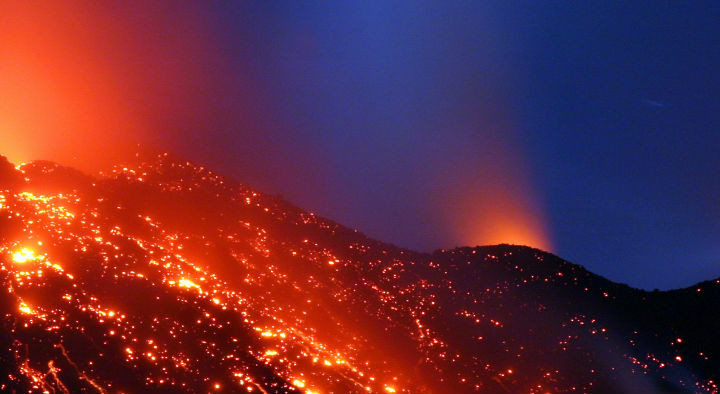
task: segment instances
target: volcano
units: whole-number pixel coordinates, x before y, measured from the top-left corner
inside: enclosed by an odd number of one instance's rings
[[[0,390],[9,393],[506,393],[717,393],[720,376],[720,280],[704,282],[682,290],[649,292],[614,283],[542,250],[512,245],[469,247],[421,253],[392,246],[296,207],[277,196],[264,194],[209,170],[166,154],[143,156],[95,177],[54,163],[39,161],[14,166],[5,159],[0,164],[0,311]]]

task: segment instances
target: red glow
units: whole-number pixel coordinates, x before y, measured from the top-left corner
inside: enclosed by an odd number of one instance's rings
[[[82,392],[81,387],[92,387],[92,392],[170,392],[353,393],[449,393],[494,392],[593,392],[596,382],[621,370],[667,370],[691,364],[698,351],[685,349],[691,344],[685,333],[672,331],[666,352],[646,353],[631,339],[629,348],[595,351],[582,345],[592,336],[608,342],[623,335],[636,338],[639,330],[608,325],[605,317],[594,317],[595,309],[579,310],[564,303],[579,294],[583,303],[624,305],[626,295],[597,278],[553,256],[523,247],[460,248],[432,255],[403,250],[366,238],[348,229],[240,185],[200,167],[162,155],[135,166],[119,166],[90,188],[78,174],[59,171],[49,162],[19,166],[28,183],[0,191],[0,285],[7,318],[0,329],[14,344],[5,350],[3,368],[17,367],[8,384],[24,389],[13,392]],[[520,210],[528,200],[511,198],[526,195],[502,190],[489,203],[522,223],[534,212]],[[489,237],[534,236],[501,227],[503,216],[486,216]],[[54,178],[68,192],[43,194],[19,191]],[[598,372],[594,359],[613,360]]]
[[[541,198],[534,186],[529,168],[519,147],[512,143],[510,133],[488,133],[481,146],[474,146],[468,143],[463,157],[476,157],[468,162],[455,164],[452,170],[439,174],[441,180],[449,176],[454,177],[454,187],[450,190],[444,190],[438,194],[436,205],[441,206],[447,229],[458,244],[447,246],[474,245],[487,245],[504,243],[530,246],[549,251],[553,248],[548,222],[545,216]],[[512,130],[512,126],[498,122],[497,128]]]
[[[3,154],[16,163],[42,158],[93,171],[117,162],[134,152],[137,143],[162,144],[167,138],[193,140],[186,131],[167,131],[168,124],[179,118],[181,124],[212,117],[200,103],[208,101],[197,88],[217,93],[225,89],[212,76],[225,72],[221,55],[205,30],[211,23],[202,17],[203,13],[186,6],[160,10],[158,5],[125,5],[112,9],[93,4],[7,2],[0,5],[0,95],[0,143],[3,147]],[[478,153],[466,151],[461,157],[492,156],[469,163],[454,163],[450,171],[457,175],[458,185],[447,195],[438,195],[441,202],[430,207],[434,212],[442,205],[442,219],[457,244],[516,243],[551,249],[551,244],[545,219],[517,149],[505,139],[503,132],[493,139],[489,133]],[[493,127],[505,130],[503,117],[498,117]],[[243,99],[233,93],[233,103]]]
[[[491,200],[478,202],[478,212],[474,223],[468,223],[470,230],[469,236],[473,238],[467,240],[472,244],[495,244],[504,243],[533,246],[545,250],[552,250],[552,245],[545,225],[545,221],[540,212],[533,208],[532,203],[525,197],[519,197],[500,193]]]
[[[147,116],[182,104],[185,99],[180,87],[194,84],[204,73],[198,69],[197,60],[208,45],[201,40],[201,20],[188,6],[157,10],[161,5],[146,3],[109,7],[93,3],[53,2],[3,2],[0,7],[0,83],[0,143],[3,147],[3,154],[16,163],[42,158],[92,170],[106,167],[134,151],[138,143],[153,143],[159,137],[153,134],[163,121],[162,116]]]

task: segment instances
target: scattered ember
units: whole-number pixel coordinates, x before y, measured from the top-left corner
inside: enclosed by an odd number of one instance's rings
[[[613,283],[537,249],[506,245],[457,249],[426,254],[399,249],[299,209],[278,198],[265,195],[195,165],[163,155],[118,168],[96,179],[44,161],[24,164],[7,171],[21,171],[24,182],[0,186],[0,280],[5,289],[0,299],[3,310],[0,335],[1,391],[33,393],[310,393],[595,393],[660,392],[718,393],[720,344],[714,337],[720,311],[715,302],[720,294],[718,281],[672,292],[644,292]]]

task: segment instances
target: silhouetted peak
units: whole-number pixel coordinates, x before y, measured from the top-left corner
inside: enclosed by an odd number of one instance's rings
[[[211,192],[227,191],[229,187],[247,189],[237,182],[214,172],[205,167],[177,157],[170,153],[138,153],[133,160],[114,167],[111,174],[102,174],[111,178],[168,186],[173,185],[178,188],[187,189],[201,189]]]
[[[77,190],[83,190],[88,188],[96,179],[78,170],[50,161],[40,160],[36,160],[31,162],[20,165],[19,169],[27,180],[26,190],[41,193],[68,193]]]
[[[0,189],[12,189],[23,183],[23,179],[22,175],[8,159],[4,156],[0,156]]]
[[[713,339],[720,323],[720,311],[716,305],[720,283],[708,282],[684,291],[648,293],[618,285],[539,249],[507,244],[458,248],[426,254],[401,249],[372,239],[271,196],[258,193],[205,168],[167,154],[154,154],[117,167],[98,179],[50,162],[39,161],[20,166],[22,173],[0,159],[0,172],[29,178],[28,188],[42,192],[0,191],[0,281],[7,290],[0,293],[0,376],[8,392],[121,392],[192,393],[204,392],[325,393],[486,393],[490,394],[564,392],[615,394],[632,392],[713,393],[720,369],[720,345]]]

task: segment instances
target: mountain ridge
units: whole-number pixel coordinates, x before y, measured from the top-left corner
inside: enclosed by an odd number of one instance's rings
[[[369,239],[403,251],[432,256],[456,250],[480,248],[506,245],[534,249],[550,255],[554,257],[587,270],[582,264],[570,262],[555,254],[532,246],[517,244],[503,243],[491,245],[463,245],[450,248],[440,248],[427,252],[417,251],[379,240],[356,229],[352,229],[330,219],[302,209],[279,194],[271,194],[248,188],[245,184],[224,176],[224,180],[233,182],[235,186],[246,188],[271,200],[275,200],[284,206],[299,210],[310,215],[316,216],[324,221],[335,224]],[[86,183],[92,180],[98,180],[105,176],[101,171],[98,177],[52,161],[40,160],[32,160],[17,167],[40,166],[40,171],[45,171],[48,166],[64,172],[70,173],[79,178],[86,178]],[[154,158],[161,162],[166,158],[170,158],[170,163],[182,164],[202,169],[214,174],[214,172],[192,162],[178,158],[168,153],[145,153],[141,156],[137,155],[139,161],[140,157]],[[684,287],[668,289],[657,291],[669,292],[694,289],[703,284],[718,281],[720,277],[700,281]],[[632,286],[623,282],[614,281],[594,272],[588,270],[592,274],[618,285],[626,286],[632,289],[645,292],[653,292],[656,290],[649,290]],[[0,155],[0,166],[6,165],[14,167],[5,156]],[[132,165],[130,161],[122,165]]]
[[[11,214],[0,221],[3,283],[11,290],[3,300],[3,339],[11,350],[1,357],[9,390],[36,392],[62,392],[73,384],[77,392],[231,392],[248,389],[263,392],[545,393],[552,392],[622,393],[627,392],[717,393],[719,344],[708,333],[718,326],[718,309],[711,302],[719,292],[718,280],[668,292],[650,292],[615,283],[549,253],[528,247],[507,245],[466,247],[422,253],[399,248],[305,211],[276,196],[265,195],[195,164],[163,154],[118,167],[97,179],[47,161],[0,165],[0,185],[7,185],[0,206]],[[124,311],[133,328],[110,318],[96,303],[105,303]],[[26,252],[28,263],[43,267],[42,276],[17,261]],[[115,375],[92,366],[107,363]],[[78,343],[93,342],[94,354]],[[84,322],[76,327],[62,322]]]

